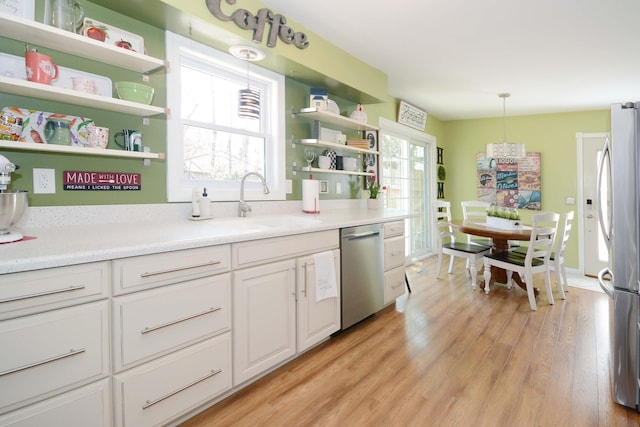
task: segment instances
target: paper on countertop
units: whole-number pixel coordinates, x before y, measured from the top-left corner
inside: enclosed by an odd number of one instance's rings
[[[316,279],[316,302],[329,298],[337,297],[337,289],[336,272],[333,251],[328,251],[317,254],[314,254],[315,271]]]

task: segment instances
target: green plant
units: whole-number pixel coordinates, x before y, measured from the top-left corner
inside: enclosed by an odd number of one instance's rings
[[[491,207],[487,209],[487,216],[513,220],[519,220],[520,216],[516,208],[500,208],[495,206],[491,206]]]
[[[381,189],[380,185],[375,179],[373,176],[369,182],[368,188],[369,192],[369,198],[374,199],[378,197],[379,192]]]

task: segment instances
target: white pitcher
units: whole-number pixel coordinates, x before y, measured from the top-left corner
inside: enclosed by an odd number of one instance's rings
[[[84,12],[82,7],[77,1],[71,0],[45,0],[45,6],[44,23],[51,26],[75,33],[83,26]]]

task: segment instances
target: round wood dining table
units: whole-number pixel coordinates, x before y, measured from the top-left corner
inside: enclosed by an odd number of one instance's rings
[[[452,220],[451,225],[454,230],[461,233],[490,238],[492,243],[491,253],[501,253],[509,250],[509,240],[529,241],[531,237],[531,227],[524,226],[520,229],[503,229],[487,226],[486,223],[472,220]],[[490,287],[494,282],[503,283],[507,282],[506,270],[492,266],[491,269],[491,277],[489,285]],[[517,284],[521,288],[526,291],[526,286],[519,274],[514,272],[512,278]],[[534,288],[535,294],[538,295],[538,289]]]

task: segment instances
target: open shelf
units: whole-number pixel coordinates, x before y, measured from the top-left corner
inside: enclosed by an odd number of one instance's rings
[[[37,22],[5,13],[0,11],[0,36],[51,49],[122,68],[143,73],[149,73],[166,67],[165,61],[160,59],[106,44],[96,40]]]
[[[312,118],[310,119],[316,120],[350,129],[353,129],[361,131],[368,131],[366,130],[376,131],[380,129],[378,127],[364,123],[324,110],[319,110],[316,108],[304,108],[300,109],[293,109],[291,114]]]
[[[137,152],[120,150],[93,148],[78,147],[61,145],[47,144],[42,144],[26,142],[4,141],[0,140],[0,148],[13,149],[20,150],[72,154],[76,154],[111,157],[148,159],[165,159],[165,153]]]
[[[315,168],[311,167],[312,168],[306,167],[293,167],[294,172],[306,172],[317,173],[340,174],[345,175],[368,176],[372,176],[375,174],[365,172],[349,171],[342,170],[326,169]]]
[[[318,139],[292,139],[292,144],[299,144],[312,146],[325,147],[331,148],[337,150],[348,151],[356,153],[365,154],[371,154],[378,155],[379,153],[378,151],[370,150],[331,142]]]
[[[144,117],[168,114],[168,110],[164,108],[148,105],[81,92],[55,86],[47,85],[14,78],[0,76],[0,92],[22,96],[72,104],[77,105],[122,113],[130,114]]]

